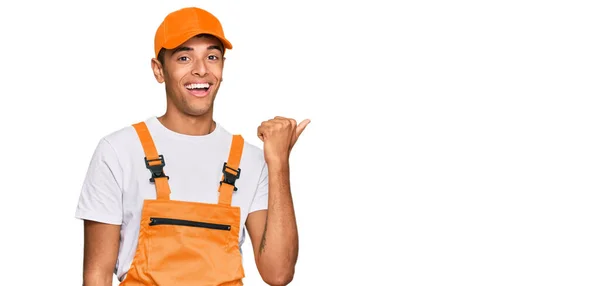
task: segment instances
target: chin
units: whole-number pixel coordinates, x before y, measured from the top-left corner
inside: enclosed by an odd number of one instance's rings
[[[197,116],[195,117],[203,116],[208,114],[210,110],[210,107],[202,107],[204,108],[198,107],[188,107],[187,109],[186,107],[185,113],[191,116]]]

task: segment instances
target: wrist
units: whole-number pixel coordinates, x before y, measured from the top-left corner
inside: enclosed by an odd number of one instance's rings
[[[269,158],[269,159],[265,161],[270,170],[276,171],[279,170],[284,170],[289,168],[289,162],[288,158],[283,157],[280,157],[276,158]]]

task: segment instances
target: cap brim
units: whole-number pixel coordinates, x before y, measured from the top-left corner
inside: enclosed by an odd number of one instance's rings
[[[232,48],[232,44],[226,39],[225,38],[210,32],[199,30],[195,30],[197,31],[191,31],[185,34],[180,35],[180,36],[169,39],[169,41],[165,42],[164,47],[164,48],[169,49],[173,49],[179,46],[187,41],[193,37],[200,34],[207,34],[215,37],[220,40],[223,44],[224,48],[227,49],[231,50]]]

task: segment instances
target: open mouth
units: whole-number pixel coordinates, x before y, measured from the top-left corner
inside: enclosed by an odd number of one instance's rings
[[[192,94],[195,96],[200,97],[207,95],[211,85],[208,83],[189,83],[191,84],[186,84],[184,87]]]

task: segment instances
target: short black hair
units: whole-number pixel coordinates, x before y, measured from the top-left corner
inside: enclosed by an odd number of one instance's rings
[[[162,65],[164,66],[164,59],[166,51],[166,49],[165,48],[161,48],[158,54],[157,59],[161,64]]]

